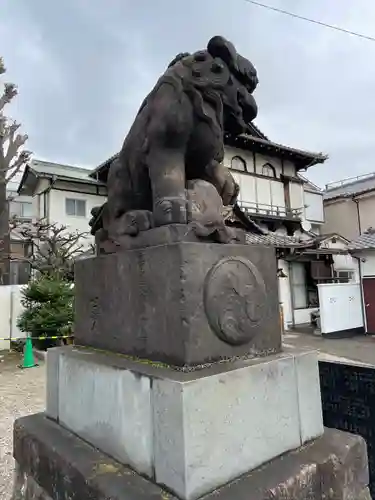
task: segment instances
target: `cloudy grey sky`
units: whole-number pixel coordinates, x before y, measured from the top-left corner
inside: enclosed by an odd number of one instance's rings
[[[273,140],[295,147],[327,153],[331,156],[327,164],[309,169],[309,177],[319,185],[348,176],[375,171],[375,44],[260,8],[240,0],[81,0],[1,0],[0,35],[0,49],[8,69],[7,78],[18,84],[20,94],[11,110],[13,117],[21,121],[30,138],[28,146],[38,158],[90,167],[94,167],[119,149],[140,103],[172,58],[181,51],[193,51],[204,47],[211,35],[221,34],[232,40],[240,51],[254,63],[258,70],[260,83],[255,95],[259,106],[258,126]],[[265,3],[375,37],[375,1],[368,0],[264,0]]]

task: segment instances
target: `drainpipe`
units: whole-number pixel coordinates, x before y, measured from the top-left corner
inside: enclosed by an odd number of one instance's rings
[[[57,176],[55,175],[54,174],[50,180],[49,178],[49,183],[48,187],[39,193],[37,194],[40,195],[47,194],[50,192],[57,180]],[[49,202],[48,205],[47,210],[45,206],[47,216],[47,220],[49,223],[49,210],[50,206]]]
[[[359,200],[352,197],[352,201],[356,204],[357,210],[357,219],[359,235],[361,235],[362,232],[361,229],[360,212],[359,207]]]
[[[353,258],[357,260],[359,268],[359,270],[360,292],[362,305],[362,317],[364,325],[365,330],[365,334],[367,334],[367,327],[366,312],[365,310],[366,306],[364,298],[363,285],[362,273],[361,268],[361,258],[354,255],[352,255]]]
[[[295,328],[295,307],[294,309],[295,304],[293,292],[292,272],[292,267],[291,269],[292,264],[289,260],[288,265],[288,273],[289,279],[290,297],[292,314],[292,327]],[[290,250],[293,251],[293,250],[294,249]]]

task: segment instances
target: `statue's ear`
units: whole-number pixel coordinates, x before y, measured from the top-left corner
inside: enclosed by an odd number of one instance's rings
[[[207,49],[210,55],[215,58],[220,58],[227,64],[229,68],[238,69],[237,64],[237,53],[235,48],[233,44],[221,36],[215,36],[208,42]]]

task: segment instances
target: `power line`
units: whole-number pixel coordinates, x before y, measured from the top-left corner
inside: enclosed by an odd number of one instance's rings
[[[375,37],[373,37],[356,32],[349,30],[333,25],[328,24],[320,21],[305,17],[297,14],[262,3],[254,0],[243,0],[251,4],[273,11],[295,18],[309,22],[331,29],[344,33],[352,35],[370,41],[375,42]]]

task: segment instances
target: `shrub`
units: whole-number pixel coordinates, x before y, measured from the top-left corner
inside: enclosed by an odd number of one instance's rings
[[[22,304],[25,308],[18,319],[17,325],[21,331],[26,332],[33,337],[47,336],[47,337],[64,335],[67,327],[73,323],[73,303],[74,291],[72,285],[67,281],[51,276],[42,275],[36,280],[31,282],[24,288],[23,293]],[[51,339],[46,339],[42,340],[34,339],[33,344],[37,347],[43,349],[57,345],[58,341]]]

